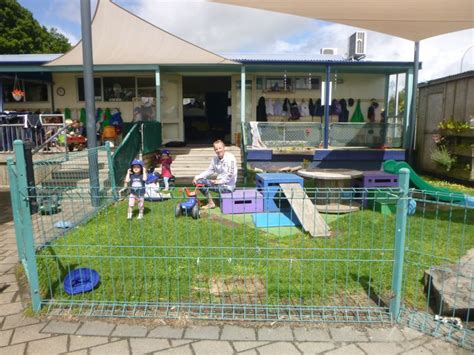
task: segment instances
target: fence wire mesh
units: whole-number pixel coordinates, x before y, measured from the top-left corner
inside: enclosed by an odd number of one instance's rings
[[[246,124],[245,128],[247,136],[247,143],[254,147],[260,147],[264,146],[269,148],[280,147],[316,147],[323,143],[323,124],[319,123],[289,122],[254,122]],[[384,146],[391,148],[400,148],[402,145],[402,124],[396,123],[330,123],[329,128],[329,145],[336,147],[369,147],[371,148]]]
[[[394,295],[395,239],[397,218],[407,218],[407,232],[404,253],[401,321],[422,331],[451,340],[468,349],[473,349],[473,284],[474,244],[473,209],[457,194],[436,194],[411,189],[407,200],[398,188],[355,188],[333,189],[311,188],[287,190],[280,187],[239,189],[239,193],[215,198],[218,207],[213,209],[194,207],[206,202],[200,194],[198,199],[191,198],[186,190],[174,189],[167,193],[154,187],[145,200],[144,219],[138,219],[136,207],[132,219],[127,219],[128,195],[103,183],[104,189],[91,189],[91,185],[74,183],[47,185],[51,173],[42,175],[41,183],[17,192],[33,199],[42,191],[44,196],[60,195],[61,203],[55,208],[40,209],[32,214],[35,265],[38,271],[28,277],[36,277],[41,305],[49,314],[124,317],[183,317],[224,320],[380,323],[392,322],[395,315],[390,312]],[[91,292],[67,293],[64,282],[68,273],[83,267],[97,270],[101,280]],[[87,154],[79,151],[68,158],[79,167],[87,160]],[[400,216],[401,201],[408,203],[408,216]],[[53,159],[38,164],[35,171],[44,166],[57,165]],[[72,182],[79,177],[65,173]],[[312,229],[315,223],[321,228],[319,233]]]

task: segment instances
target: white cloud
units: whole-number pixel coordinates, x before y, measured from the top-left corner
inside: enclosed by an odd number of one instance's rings
[[[339,55],[347,53],[348,38],[357,28],[294,16],[210,3],[200,0],[189,1],[151,0],[116,0],[116,2],[158,26],[201,46],[215,52],[285,53],[304,54],[318,53],[321,47],[337,47]],[[420,81],[427,80],[460,72],[461,59],[466,50],[474,44],[474,30],[471,29],[436,37],[422,41],[420,47],[420,59],[423,63],[423,69],[420,73]],[[368,31],[367,60],[406,61],[413,61],[414,44],[410,41],[370,31]],[[474,68],[473,58],[474,50],[471,50],[464,60],[463,71]]]

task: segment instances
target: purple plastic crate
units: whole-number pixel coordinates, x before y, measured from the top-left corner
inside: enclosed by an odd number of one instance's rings
[[[387,173],[382,171],[365,171],[363,177],[359,179],[360,184],[361,182],[361,187],[369,188],[370,187],[398,187],[398,175],[392,174]]]
[[[247,189],[245,190],[236,190],[232,193],[222,193],[220,197],[221,201],[221,209],[224,214],[253,213],[263,212],[263,196],[260,192],[255,189]]]
[[[363,177],[356,179],[354,185],[357,187],[367,188],[382,187],[398,187],[398,175],[388,173],[381,171],[364,171]],[[362,202],[364,207],[368,207],[367,192],[364,191],[362,194]]]

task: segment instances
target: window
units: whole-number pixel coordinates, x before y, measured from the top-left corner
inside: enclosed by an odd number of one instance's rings
[[[102,101],[102,91],[101,78],[94,78],[94,87],[95,101]],[[85,101],[84,88],[84,82],[83,78],[79,78],[77,79],[78,93],[78,97],[79,101]]]
[[[137,96],[140,97],[156,97],[156,87],[155,78],[149,77],[138,77],[137,80]]]
[[[103,77],[104,95],[104,101],[116,102],[123,101],[131,101],[135,95],[135,77]]]
[[[36,82],[25,80],[19,80],[19,84],[21,88],[25,91],[25,96],[19,102],[48,102],[48,86],[46,83]],[[13,98],[12,93],[14,85],[14,79],[3,79],[3,96],[4,102],[18,102]]]

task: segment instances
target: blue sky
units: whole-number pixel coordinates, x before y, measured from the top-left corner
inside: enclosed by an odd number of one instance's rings
[[[320,48],[327,47],[338,48],[338,54],[344,55],[347,50],[347,39],[357,28],[288,15],[262,12],[258,10],[230,7],[221,4],[209,3],[204,0],[114,0],[115,3],[158,26],[202,47],[218,53],[234,53],[238,52],[257,53],[269,53],[306,54],[319,53]],[[458,73],[461,69],[461,60],[464,56],[462,70],[474,70],[474,29],[429,38],[421,42],[420,58],[423,63],[423,69],[420,73],[420,81],[427,80]],[[34,17],[43,25],[56,28],[70,39],[73,45],[80,39],[80,0],[17,0],[20,4],[32,12]],[[399,38],[368,31],[367,60],[398,60],[409,61],[413,60],[413,43]],[[92,8],[95,8],[96,0],[91,0]]]

